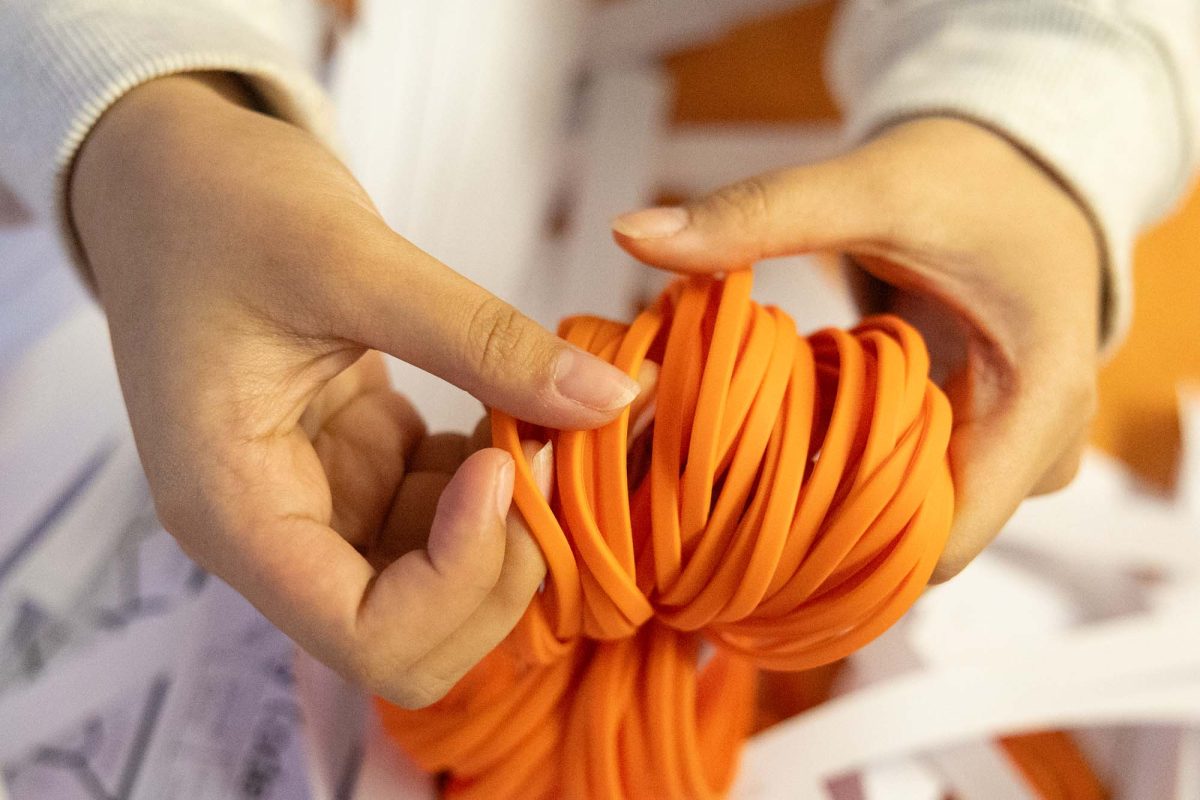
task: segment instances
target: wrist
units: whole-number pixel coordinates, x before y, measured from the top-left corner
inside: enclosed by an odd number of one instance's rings
[[[1095,298],[1098,308],[1104,305],[1104,251],[1100,228],[1088,205],[1052,166],[1002,131],[975,120],[952,116],[913,117],[881,131],[865,148],[881,148],[886,154],[876,167],[887,174],[908,207],[931,206],[933,212],[922,217],[931,231],[947,225],[962,253],[986,254],[991,262],[1018,267],[1034,254],[1056,254],[1060,263],[1057,279]]]
[[[69,221],[83,254],[82,277],[94,291],[98,290],[101,276],[96,272],[105,259],[93,259],[93,253],[108,227],[104,220],[131,198],[139,197],[144,178],[153,176],[168,165],[172,142],[189,131],[196,122],[233,110],[258,109],[260,105],[248,84],[239,77],[228,73],[184,73],[155,79],[138,86],[125,94],[101,116],[84,141],[71,167],[67,192]]]

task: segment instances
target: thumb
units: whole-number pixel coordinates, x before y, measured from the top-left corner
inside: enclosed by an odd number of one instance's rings
[[[370,280],[360,278],[332,293],[338,300],[337,314],[331,317],[343,338],[390,354],[462,388],[486,404],[533,423],[563,429],[593,428],[611,420],[638,395],[639,384],[620,370],[557,337],[503,301],[398,236],[376,262],[365,266]]]
[[[752,177],[721,188],[704,197],[681,206],[649,208],[619,216],[612,223],[615,241],[639,260],[658,267],[686,272],[714,272],[744,266],[768,257],[835,248],[864,235],[869,205],[862,202],[867,194],[856,187],[862,180],[859,173],[845,168],[841,159],[811,166],[794,168]]]

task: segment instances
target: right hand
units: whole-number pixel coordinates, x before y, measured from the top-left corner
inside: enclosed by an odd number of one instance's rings
[[[319,143],[294,126],[254,111],[239,82],[225,75],[160,78],[131,91],[105,114],[86,140],[71,177],[72,217],[107,316],[126,405],[160,518],[191,556],[227,581],[316,657],[393,702],[412,707],[433,701],[511,629],[541,582],[545,568],[527,533],[504,522],[512,496],[512,459],[490,447],[464,459],[435,459],[447,477],[414,496],[411,470],[422,470],[424,427],[404,398],[392,391],[376,349],[402,358],[525,420],[558,428],[588,428],[607,422],[635,397],[638,385],[610,366],[567,344],[389,230],[351,174]],[[415,519],[428,525],[417,547],[387,561],[368,560],[385,527],[411,527]]]

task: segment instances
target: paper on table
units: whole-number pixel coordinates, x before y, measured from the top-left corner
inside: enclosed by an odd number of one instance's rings
[[[1045,727],[1120,722],[1145,725],[1160,722],[1194,723],[1200,719],[1200,644],[1191,615],[1165,614],[1095,625],[1046,642],[1007,647],[875,684],[835,699],[797,719],[779,724],[755,738],[747,748],[741,783],[773,786],[773,790],[810,786],[814,780],[839,774],[869,763],[977,737]],[[804,759],[788,758],[793,753],[805,753]]]
[[[194,565],[157,523],[120,401],[101,316],[90,307],[61,324],[0,378],[0,463],[12,465],[0,486],[0,565],[0,768],[8,800],[270,798],[306,798],[306,773],[288,667],[293,645],[237,595]]]
[[[193,601],[179,606],[166,613],[146,618],[101,638],[74,658],[60,659],[34,681],[0,697],[0,763],[9,768],[20,758],[49,743],[77,722],[99,716],[114,703],[140,693],[159,676],[171,670],[187,631],[194,621],[199,603]]]
[[[1183,500],[1195,473],[1182,468],[1179,503],[1141,491],[1119,464],[1091,453],[1076,483],[1064,493],[1027,503],[989,551],[955,581],[932,592],[896,629],[851,658],[852,671],[867,675],[825,705],[764,732],[749,743],[738,786],[739,798],[799,797],[829,798],[829,779],[893,759],[931,760],[964,798],[997,796],[987,778],[1000,774],[997,764],[968,763],[959,747],[1010,732],[1045,727],[1087,727],[1076,738],[1091,755],[1097,746],[1114,753],[1115,733],[1127,732],[1120,769],[1096,760],[1118,800],[1157,797],[1190,800],[1194,775],[1200,775],[1200,753],[1192,740],[1200,724],[1200,527]],[[896,639],[919,650],[927,664],[910,670],[886,648]],[[1200,430],[1200,407],[1185,401],[1185,431]],[[1200,449],[1200,434],[1185,435],[1185,465]],[[887,772],[872,771],[879,797],[889,797]]]
[[[0,483],[0,579],[30,547],[40,528],[53,514],[59,501],[75,483],[86,478],[89,464],[129,431],[109,347],[106,323],[96,307],[86,304],[0,373],[0,463],[3,467],[3,479]]]
[[[215,578],[201,616],[181,650],[152,740],[147,746],[143,770],[130,796],[130,800],[223,800],[263,798],[308,799],[308,783],[302,745],[303,719],[295,697],[292,667],[293,644],[232,589]]]
[[[293,645],[227,586],[213,578],[199,598],[174,611],[141,623],[124,636],[110,639],[41,681],[32,691],[19,693],[0,713],[7,730],[19,732],[20,739],[6,737],[3,758],[11,800],[73,798],[139,800],[229,800],[233,798],[307,798],[306,768],[300,745],[301,718],[293,695],[290,663]],[[79,722],[62,730],[63,717],[70,714]],[[26,746],[24,757],[10,758],[16,746]]]

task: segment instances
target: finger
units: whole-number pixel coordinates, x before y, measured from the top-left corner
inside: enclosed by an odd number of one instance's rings
[[[391,511],[375,544],[367,554],[372,565],[380,569],[411,551],[423,549],[426,545],[433,520],[437,501],[455,472],[470,454],[490,446],[490,442],[476,446],[476,442],[461,434],[445,432],[425,437],[410,458],[407,473],[391,501]]]
[[[553,335],[519,311],[400,238],[389,234],[387,247],[348,280],[339,273],[329,279],[346,281],[344,285],[325,288],[324,295],[340,298],[340,304],[327,317],[336,334],[386,352],[455,384],[491,406],[537,424],[573,429],[595,427],[615,417],[636,395],[637,385],[616,368]]]
[[[368,550],[368,559],[375,568],[380,570],[410,552],[422,550],[426,547],[437,509],[437,502],[453,477],[453,472],[433,471],[409,471],[392,499],[392,510],[372,547]]]
[[[996,394],[994,399],[973,400],[962,396],[963,390],[949,390],[957,417],[950,444],[950,458],[955,487],[955,516],[950,536],[931,582],[942,582],[956,575],[992,541],[1022,501],[1045,485],[1046,477],[1055,473],[1057,463],[1082,440],[1094,403],[1087,387],[1066,386],[1059,376],[1072,372],[1055,361],[1043,363],[1033,360],[1005,379],[975,367],[989,381],[1022,386],[1017,390],[1004,391],[988,386],[966,387],[965,394]]]
[[[379,389],[355,396],[323,421],[313,440],[313,446],[328,479],[332,508],[330,526],[358,548],[369,548],[388,515],[394,487],[401,484],[407,461],[424,435],[424,424],[407,399],[389,389]]]
[[[655,408],[655,399],[660,366],[653,361],[645,360],[642,364],[637,377],[638,394],[630,405],[630,425],[628,439],[632,441],[645,430],[653,419]],[[490,417],[486,415],[479,420],[466,444],[469,453],[492,445]]]
[[[447,691],[508,635],[524,613],[546,574],[545,562],[521,514],[514,506],[508,515],[505,557],[500,577],[491,593],[467,622],[412,669],[411,674],[422,674],[421,683]],[[522,449],[529,460],[535,480],[544,497],[549,497],[552,490],[553,470],[553,445],[548,442],[539,449],[537,443],[527,441],[522,443]]]
[[[412,667],[472,617],[496,587],[501,576],[507,545],[507,527],[504,520],[511,503],[514,469],[510,455],[493,449],[478,452],[467,459],[441,493],[425,550],[410,552],[384,569],[363,605],[358,632],[362,641],[377,650],[387,643],[399,648],[404,670],[373,675],[376,691],[394,701],[409,706],[428,704],[447,688],[427,681],[429,675]]]
[[[409,680],[408,669],[465,622],[495,587],[504,560],[506,528],[501,512],[506,512],[511,501],[513,466],[510,455],[498,450],[485,450],[466,460],[441,494],[425,550],[410,552],[377,573],[347,542],[317,520],[290,514],[264,524],[249,524],[231,539],[206,548],[210,561],[229,582],[310,653],[368,689],[395,702],[411,704],[424,698],[428,689]]]
[[[473,450],[467,450],[468,441],[461,433],[441,432],[425,437],[412,455],[409,472],[440,472],[451,476]]]
[[[760,175],[727,186],[684,206],[647,209],[620,216],[613,221],[614,238],[622,247],[643,262],[663,268],[689,272],[714,272],[744,267],[764,258],[843,247],[867,234],[870,217],[860,171],[845,170],[841,159],[825,163]]]

